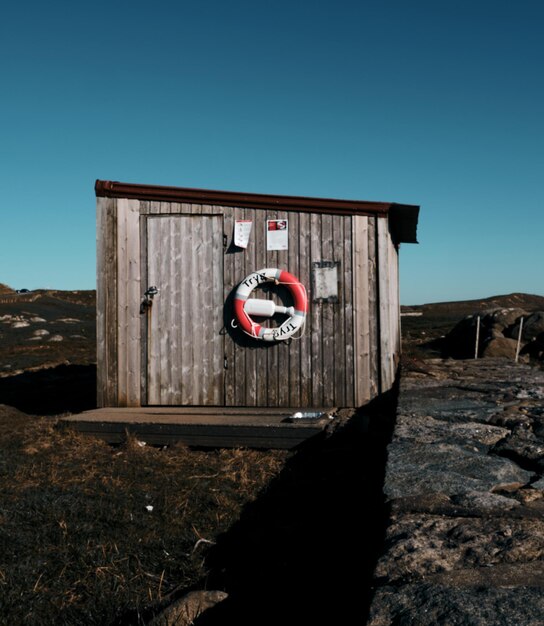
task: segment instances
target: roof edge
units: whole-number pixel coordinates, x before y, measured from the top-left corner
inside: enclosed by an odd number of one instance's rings
[[[181,202],[256,209],[311,212],[344,215],[361,215],[385,217],[389,215],[393,234],[397,241],[417,243],[416,234],[419,206],[384,202],[364,201],[295,196],[249,193],[140,184],[101,180],[96,180],[95,191],[97,197],[126,198],[148,201]]]
[[[281,210],[331,210],[331,212],[359,213],[367,211],[373,214],[387,214],[392,203],[385,202],[359,201],[323,198],[251,193],[201,189],[127,183],[112,181],[97,180],[95,186],[96,197],[118,197],[157,201],[195,202],[208,204],[260,208],[267,208]]]

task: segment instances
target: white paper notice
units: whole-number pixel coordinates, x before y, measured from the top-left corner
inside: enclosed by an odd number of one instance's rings
[[[235,220],[234,240],[234,244],[238,247],[243,248],[247,248],[252,227],[252,220]]]
[[[288,219],[282,220],[267,220],[267,250],[288,250]]]

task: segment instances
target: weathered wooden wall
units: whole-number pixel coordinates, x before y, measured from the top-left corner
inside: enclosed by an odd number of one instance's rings
[[[253,340],[231,328],[232,312],[226,307],[223,322],[224,371],[222,380],[206,378],[197,354],[188,383],[192,386],[216,384],[224,387],[216,393],[194,391],[183,402],[231,406],[310,407],[359,406],[392,386],[400,349],[397,251],[389,235],[387,218],[228,207],[167,202],[98,198],[98,278],[97,282],[98,406],[137,406],[148,403],[168,403],[168,393],[148,398],[148,359],[173,359],[171,344],[163,343],[163,352],[149,351],[146,316],[140,314],[140,306],[148,281],[149,263],[161,263],[156,259],[148,259],[148,220],[161,220],[160,216],[190,215],[221,216],[226,240],[223,256],[221,316],[224,302],[229,303],[239,282],[251,272],[266,267],[288,269],[308,290],[310,308],[303,335],[290,341],[271,344]],[[319,261],[340,262],[338,302],[314,302],[311,293],[313,263]],[[290,248],[286,251],[266,251],[266,219],[288,219]],[[197,284],[180,283],[179,310],[163,314],[195,317],[199,312],[187,307],[198,298],[191,291],[203,288]],[[253,223],[248,249],[242,251],[231,244],[236,219],[250,219]],[[164,263],[185,263],[173,252],[164,251]],[[169,377],[181,376],[181,363],[172,363]],[[171,404],[180,403],[180,396],[174,395]],[[184,357],[183,367],[187,370],[191,366]],[[165,317],[163,324],[168,326],[172,318]]]

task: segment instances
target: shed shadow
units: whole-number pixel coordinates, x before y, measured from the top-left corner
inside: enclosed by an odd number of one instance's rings
[[[54,415],[64,413],[76,413],[86,410],[96,408],[96,365],[63,365],[20,374],[15,376],[0,378],[0,403],[12,406],[26,413],[40,415]]]
[[[221,537],[208,556],[209,575],[203,586],[209,589],[225,589],[229,594],[228,599],[204,614],[197,622],[200,626],[237,625],[293,625],[323,623],[348,625],[365,623],[370,605],[372,574],[384,540],[386,514],[382,489],[385,469],[386,449],[393,429],[397,395],[396,389],[362,409],[346,424],[328,435],[319,436],[302,444],[267,490],[254,502],[246,506],[239,521]]]

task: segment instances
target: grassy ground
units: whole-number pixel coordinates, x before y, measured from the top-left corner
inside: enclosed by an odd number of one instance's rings
[[[137,618],[177,589],[189,589],[206,577],[204,557],[219,534],[227,530],[247,503],[253,500],[282,468],[286,455],[282,452],[262,452],[242,450],[194,451],[181,447],[159,449],[140,445],[132,439],[120,447],[111,447],[97,440],[84,438],[55,428],[55,419],[31,417],[7,407],[0,407],[0,623],[21,625],[108,624],[141,621]]]

